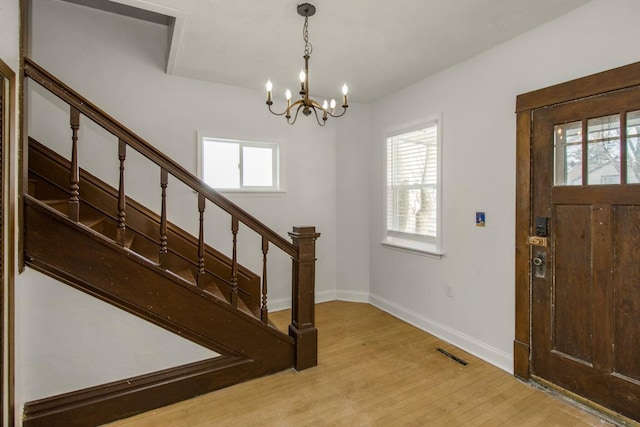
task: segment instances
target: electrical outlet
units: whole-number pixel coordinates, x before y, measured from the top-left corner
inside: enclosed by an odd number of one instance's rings
[[[447,284],[446,287],[446,296],[452,298],[453,298],[453,285],[451,284]]]

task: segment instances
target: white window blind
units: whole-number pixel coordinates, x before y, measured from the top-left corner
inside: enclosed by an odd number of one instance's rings
[[[439,202],[438,185],[438,126],[436,122],[425,127],[392,136],[387,138],[387,187],[386,214],[387,234],[435,242],[438,236],[438,206]]]

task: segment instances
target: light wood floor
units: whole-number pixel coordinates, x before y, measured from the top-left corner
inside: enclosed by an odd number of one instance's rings
[[[610,425],[598,418],[544,392],[521,382],[504,372],[367,304],[330,302],[317,305],[316,323],[319,330],[319,366],[302,372],[291,370],[238,385],[111,424],[111,427],[134,427],[161,426],[184,427],[225,426],[596,426]],[[435,351],[439,346],[470,363],[466,367]],[[272,313],[272,320],[282,327],[288,323],[288,312]]]

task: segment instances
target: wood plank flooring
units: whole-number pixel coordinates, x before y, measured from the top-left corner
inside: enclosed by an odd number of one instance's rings
[[[225,426],[538,426],[604,426],[609,424],[603,420],[545,392],[519,381],[512,376],[370,305],[335,301],[317,305],[316,319],[319,332],[319,366],[302,372],[291,370],[238,385],[110,424],[109,427],[142,427],[161,426],[184,427]],[[271,320],[284,329],[289,322],[289,311],[271,314]],[[434,350],[439,347],[470,363],[466,367]]]

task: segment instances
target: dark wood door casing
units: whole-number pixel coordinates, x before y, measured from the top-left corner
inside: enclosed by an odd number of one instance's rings
[[[14,209],[15,211],[15,165],[12,160],[15,146],[11,141],[16,141],[16,75],[6,63],[0,59],[0,120],[0,138],[1,144],[0,165],[0,199],[1,207],[0,211],[2,229],[0,237],[0,329],[2,333],[0,349],[0,384],[2,388],[0,392],[0,424],[6,420],[9,427],[15,424],[12,418],[14,403],[14,364],[13,349],[14,337],[13,333],[14,317],[14,288],[15,232],[16,227]]]
[[[517,125],[516,144],[516,236],[515,249],[516,254],[515,308],[514,375],[523,379],[530,379],[530,361],[531,339],[530,335],[531,313],[531,273],[530,268],[531,248],[528,244],[528,237],[533,235],[533,223],[531,214],[532,186],[531,178],[532,160],[533,111],[542,108],[640,85],[640,62],[628,65],[531,92],[519,95],[516,101],[516,121]]]
[[[612,322],[625,323],[605,312],[622,302],[613,299],[612,288],[626,289],[620,274],[625,274],[625,281],[633,280],[628,259],[613,254],[629,254],[637,259],[639,251],[619,236],[628,236],[638,224],[637,199],[637,186],[553,187],[553,170],[544,172],[542,177],[533,174],[534,166],[551,160],[552,151],[533,142],[552,140],[553,127],[548,123],[561,123],[576,119],[577,110],[587,111],[583,119],[628,111],[626,107],[639,98],[637,89],[631,89],[640,84],[640,62],[519,96],[517,100],[516,255],[516,333],[514,343],[514,374],[524,380],[556,368],[557,361],[543,359],[538,352],[544,352],[541,343],[552,345],[554,352],[568,354],[579,364],[607,371],[605,366],[624,366],[627,359],[637,357],[637,348],[632,353],[622,350],[613,355],[606,343],[614,341]],[[537,309],[533,304],[548,297],[532,277],[531,260],[540,248],[528,246],[528,237],[534,235],[534,216],[556,216],[552,231],[554,236],[549,243],[553,250],[554,239],[561,239],[565,248],[572,247],[571,254],[561,248],[559,252],[545,251],[553,259],[547,259],[548,266],[563,266],[594,262],[593,267],[583,279],[593,284],[588,294],[569,289],[571,297],[572,316],[583,316],[589,329],[587,335],[601,336],[600,341],[589,342],[575,334],[565,341],[549,343],[535,340],[531,335],[532,317]],[[566,382],[581,387],[603,388],[599,382],[589,383],[594,375],[585,368],[584,375],[569,375]],[[580,269],[564,271],[559,267],[553,274],[561,278],[563,274],[580,274]],[[565,329],[575,326],[575,321],[554,317],[554,322],[566,322]],[[592,297],[604,301],[603,305],[588,309]],[[603,322],[588,321],[592,316],[602,316]],[[589,240],[571,243],[571,239],[585,237]],[[606,394],[616,394],[608,389],[602,391]],[[551,326],[547,325],[548,331],[553,340]],[[614,356],[621,360],[610,360]]]

